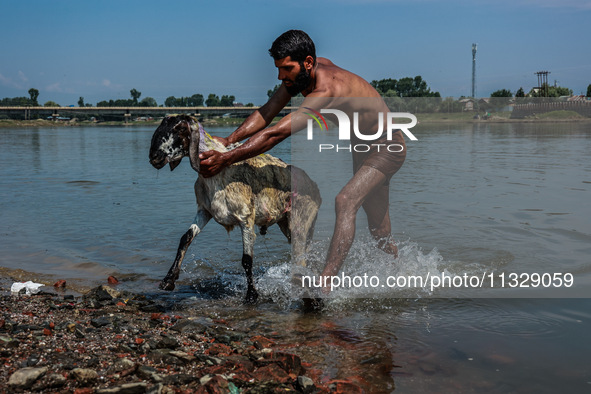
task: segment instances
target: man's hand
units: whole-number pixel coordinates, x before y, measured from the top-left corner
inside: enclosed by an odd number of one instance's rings
[[[200,161],[200,169],[199,174],[205,177],[209,177],[213,176],[217,174],[226,167],[230,164],[223,157],[223,153],[218,151],[211,150],[204,152],[200,153],[199,157]]]
[[[223,137],[214,136],[212,135],[211,137],[219,142],[223,144],[223,146],[227,147],[229,144],[229,142],[227,138]]]

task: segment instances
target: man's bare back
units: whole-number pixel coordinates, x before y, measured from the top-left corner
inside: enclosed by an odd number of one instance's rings
[[[315,84],[313,93],[321,92],[326,97],[380,97],[379,93],[366,81],[362,78],[355,74],[335,65],[333,62],[326,58],[317,57],[317,65],[315,73]]]

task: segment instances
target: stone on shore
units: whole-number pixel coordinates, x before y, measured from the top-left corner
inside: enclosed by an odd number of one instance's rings
[[[32,367],[25,367],[13,373],[9,378],[8,385],[13,388],[26,389],[31,387],[36,381],[47,373],[48,369],[47,367],[42,367],[38,368]]]
[[[86,368],[76,368],[71,371],[73,376],[80,384],[85,385],[92,384],[98,379],[99,375],[95,370]]]

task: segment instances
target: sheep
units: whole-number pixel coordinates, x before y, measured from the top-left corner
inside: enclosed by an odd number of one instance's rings
[[[175,260],[159,286],[162,290],[174,290],[176,281],[179,277],[181,263],[190,244],[212,218],[230,232],[234,226],[239,226],[242,233],[243,250],[242,265],[246,273],[248,287],[244,302],[255,303],[259,297],[254,285],[252,270],[255,235],[255,225],[260,226],[260,234],[265,234],[269,226],[277,224],[292,246],[292,260],[299,266],[306,266],[305,253],[314,231],[315,222],[321,202],[320,192],[315,182],[302,170],[268,154],[262,154],[229,166],[213,177],[207,178],[199,176],[194,185],[197,207],[197,214],[189,229],[181,238]],[[179,164],[184,156],[188,156],[193,170],[199,171],[199,153],[208,150],[224,151],[228,149],[209,135],[195,118],[187,115],[171,115],[164,118],[152,137],[149,157],[151,165],[160,170],[168,163],[172,172]]]

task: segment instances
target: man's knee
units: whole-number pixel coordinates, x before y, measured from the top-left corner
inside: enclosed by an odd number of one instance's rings
[[[335,198],[335,209],[337,214],[342,213],[356,213],[359,208],[360,204],[349,196],[348,194],[341,192]]]

